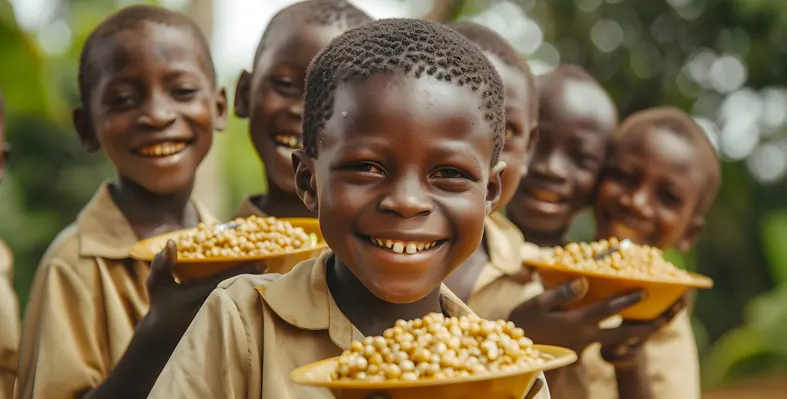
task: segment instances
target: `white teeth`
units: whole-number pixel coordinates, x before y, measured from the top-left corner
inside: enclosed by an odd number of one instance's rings
[[[136,151],[143,156],[154,157],[168,156],[176,154],[182,151],[186,148],[187,144],[183,142],[163,142],[144,147]]]
[[[299,137],[290,135],[276,135],[273,140],[278,144],[294,149],[301,149],[302,145],[299,142]]]
[[[396,253],[416,254],[418,251],[427,250],[437,245],[437,242],[414,242],[397,241],[389,239],[384,239],[369,237],[372,244],[382,248],[386,248]]]

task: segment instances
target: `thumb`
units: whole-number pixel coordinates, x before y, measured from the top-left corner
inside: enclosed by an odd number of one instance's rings
[[[584,278],[579,278],[556,288],[546,291],[534,299],[538,301],[540,307],[545,310],[551,310],[562,305],[564,305],[576,300],[580,299],[586,295],[589,287],[588,281]]]
[[[157,254],[152,262],[149,275],[147,280],[148,292],[155,291],[155,287],[167,286],[176,284],[172,274],[173,265],[177,262],[177,244],[172,240],[168,240],[162,251]]]

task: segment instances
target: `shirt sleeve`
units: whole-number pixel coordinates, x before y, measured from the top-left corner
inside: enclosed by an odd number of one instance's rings
[[[18,302],[14,292],[12,283],[7,275],[0,275],[0,397],[5,398],[11,398],[13,393],[14,385],[16,379],[18,360],[18,349],[20,332]]]
[[[700,399],[701,394],[698,353],[688,312],[684,312],[663,330],[652,337],[645,346],[648,370],[651,377],[654,397],[663,398]]]
[[[222,288],[216,288],[207,299],[178,345],[159,377],[148,398],[181,398],[185,399],[216,398],[236,399],[249,397],[249,379],[262,377],[253,360],[256,350],[249,343],[247,329],[237,305]]]
[[[71,266],[56,259],[41,264],[37,272],[24,319],[19,357],[19,373],[16,391],[16,398],[75,398],[98,386],[108,373],[108,361],[105,356],[106,336],[99,301],[94,299],[93,292]]]

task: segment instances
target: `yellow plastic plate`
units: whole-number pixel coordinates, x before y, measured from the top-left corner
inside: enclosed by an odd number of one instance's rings
[[[562,265],[551,265],[541,261],[526,261],[525,264],[538,270],[540,276],[546,287],[551,289],[581,277],[587,279],[589,286],[587,296],[564,307],[568,309],[574,309],[637,290],[645,291],[645,298],[638,303],[622,311],[619,316],[631,320],[652,320],[657,318],[690,289],[709,289],[713,287],[713,280],[697,273],[690,273],[691,280],[683,280],[669,277],[643,276],[628,276],[591,271],[576,270]]]
[[[284,253],[255,256],[239,257],[229,257],[225,256],[196,259],[179,258],[172,272],[180,281],[185,282],[204,279],[247,262],[258,262],[265,267],[265,271],[269,273],[285,273],[300,262],[317,256],[327,249],[327,245],[322,235],[317,219],[307,218],[282,218],[281,221],[289,222],[293,227],[301,227],[308,234],[314,234],[316,238],[316,245],[312,247]],[[183,235],[191,232],[197,229],[185,229],[168,233],[140,241],[130,248],[129,254],[131,258],[150,262],[164,247],[169,239],[176,241]]]
[[[503,373],[432,380],[372,382],[360,381],[332,381],[331,376],[338,364],[338,357],[327,359],[298,368],[291,373],[291,379],[297,384],[328,388],[339,399],[435,399],[440,398],[463,399],[503,399],[522,398],[529,390],[540,372],[555,369],[569,365],[577,360],[577,355],[569,349],[543,345],[534,345],[541,353],[545,362],[533,368],[510,371]]]

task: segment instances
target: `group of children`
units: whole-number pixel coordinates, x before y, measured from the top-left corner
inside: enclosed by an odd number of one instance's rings
[[[673,107],[645,110],[619,123],[616,108],[605,90],[581,68],[565,65],[537,78],[508,42],[489,29],[467,22],[448,25],[413,19],[373,20],[344,0],[306,0],[281,10],[268,24],[255,55],[251,72],[242,71],[234,98],[235,115],[249,119],[250,137],[265,167],[269,192],[245,199],[237,216],[317,217],[330,250],[282,275],[262,274],[253,263],[198,283],[179,284],[171,278],[177,250],[171,241],[151,264],[128,258],[128,250],[137,240],[214,219],[192,195],[196,169],[210,148],[214,131],[223,129],[228,115],[226,92],[218,86],[207,42],[193,22],[179,13],[149,6],[128,6],[105,20],[89,35],[80,60],[79,84],[82,106],[73,113],[74,124],[86,151],[103,150],[118,176],[101,187],[76,220],[55,239],[39,264],[23,323],[16,370],[15,346],[3,343],[17,331],[0,336],[0,396],[21,398],[124,397],[183,398],[330,398],[329,391],[295,385],[288,376],[298,366],[340,354],[353,340],[381,333],[399,319],[413,319],[431,312],[512,320],[536,342],[570,347],[582,356],[577,364],[540,377],[529,398],[700,398],[697,353],[683,299],[655,321],[600,324],[644,296],[638,291],[568,312],[559,306],[586,294],[587,282],[581,279],[545,292],[538,278],[522,261],[562,243],[574,216],[588,205],[595,209],[597,238],[618,237],[664,248],[691,249],[721,180],[717,158],[698,124]],[[0,311],[13,304],[3,298]]]

